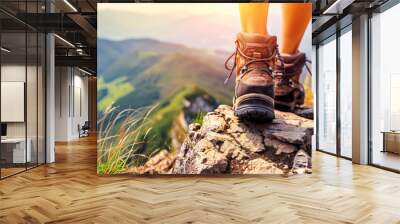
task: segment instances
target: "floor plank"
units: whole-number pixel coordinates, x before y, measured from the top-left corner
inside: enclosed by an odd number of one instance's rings
[[[0,181],[0,223],[179,223],[400,223],[400,175],[369,166],[354,165],[349,161],[318,152],[313,153],[313,175],[284,178],[277,176],[238,176],[216,177],[140,177],[125,176],[101,177],[96,175],[96,141],[93,137],[66,144],[56,144],[56,163],[40,167]]]

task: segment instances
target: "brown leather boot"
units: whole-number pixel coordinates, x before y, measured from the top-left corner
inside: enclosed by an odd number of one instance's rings
[[[285,111],[289,111],[293,112],[295,110],[296,106],[300,106],[304,104],[304,98],[305,96],[303,84],[300,81],[300,77],[302,73],[303,67],[305,66],[306,60],[305,53],[297,52],[291,55],[287,54],[282,54],[279,56],[281,60],[277,60],[274,69],[274,79],[275,85],[274,89],[275,99],[275,108],[279,110]]]
[[[272,74],[272,66],[274,66],[276,60],[277,46],[277,40],[275,36],[268,36],[251,33],[239,33],[237,36],[235,53],[230,56],[225,64],[226,68],[229,69],[227,65],[228,60],[234,56],[235,56],[235,62],[228,77],[229,79],[236,66],[236,76],[235,95],[233,105],[235,115],[241,118],[252,120],[268,121],[274,119],[274,82]]]

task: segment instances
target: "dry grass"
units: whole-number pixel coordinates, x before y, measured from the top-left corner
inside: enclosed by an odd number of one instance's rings
[[[98,174],[115,174],[123,172],[129,167],[141,165],[151,157],[142,153],[146,143],[149,141],[148,136],[151,129],[148,125],[150,115],[157,106],[137,109],[127,109],[119,111],[114,107],[110,106],[104,111],[102,116],[98,121],[98,151],[97,170]]]

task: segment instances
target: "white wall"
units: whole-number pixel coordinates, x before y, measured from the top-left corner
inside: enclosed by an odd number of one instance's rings
[[[69,90],[68,90],[70,82],[69,72],[69,68],[65,67],[56,67],[55,70],[55,141],[68,141],[68,128],[69,106],[68,104],[69,98],[68,94]]]
[[[1,81],[12,81],[25,82],[26,70],[25,64],[23,65],[13,64],[10,64],[6,65],[2,65],[1,68]],[[10,122],[12,123],[7,123],[7,137],[25,137],[25,122]],[[28,72],[33,68],[28,66]],[[7,110],[7,108],[1,108],[1,110]]]
[[[69,141],[79,138],[78,125],[83,125],[85,121],[88,121],[88,78],[81,72],[78,69],[70,67],[56,67],[56,80],[55,87],[56,85],[55,97],[55,141]]]
[[[75,69],[74,81],[73,86],[74,84],[74,93],[73,91],[74,96],[72,96],[74,100],[74,108],[72,108],[72,115],[71,125],[72,129],[71,132],[72,136],[77,137],[79,136],[78,129],[78,125],[83,125],[85,121],[88,121],[88,78],[80,75],[83,73],[79,73],[79,75],[76,75],[76,71]]]
[[[39,163],[44,163],[45,144],[44,137],[45,132],[44,128],[45,124],[44,115],[44,83],[43,81],[44,75],[40,66],[39,67],[28,65],[26,68],[25,64],[3,64],[1,67],[1,82],[24,82],[26,85],[26,106],[24,105],[21,112],[26,114],[26,120],[21,122],[5,122],[7,125],[7,137],[12,138],[25,138],[25,135],[29,139],[32,158],[31,162],[36,162],[37,158]],[[11,113],[12,108],[6,107],[2,107],[1,110]],[[24,95],[24,92],[20,93]],[[8,96],[2,96],[3,98]]]
[[[37,96],[36,87],[38,80],[36,80],[36,66],[29,66],[12,64],[6,64],[1,66],[1,82],[23,82],[27,83],[27,110],[28,122],[32,122],[33,120],[36,125],[37,114],[36,116],[36,109],[38,101]],[[40,100],[39,108],[43,106],[42,98]],[[19,125],[16,123],[10,123],[12,129],[14,125]],[[39,90],[39,98],[44,96],[40,94],[43,92]],[[43,84],[41,79],[39,83],[41,87]],[[26,72],[28,79],[26,82]],[[8,108],[2,108],[3,110]],[[17,123],[23,123],[22,121]],[[41,76],[38,78],[42,78]]]

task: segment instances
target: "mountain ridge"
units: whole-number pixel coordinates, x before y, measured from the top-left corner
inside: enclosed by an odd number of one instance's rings
[[[129,92],[115,100],[114,105],[123,108],[148,106],[159,100],[165,99],[180,89],[188,85],[197,85],[199,88],[208,90],[220,103],[230,103],[233,91],[233,82],[219,88],[215,88],[223,83],[226,76],[226,72],[223,65],[225,57],[224,52],[188,48],[182,45],[164,42],[147,38],[140,38],[121,41],[115,41],[104,39],[98,39],[100,51],[106,55],[99,63],[99,80],[104,87],[98,101],[100,102],[110,94],[119,96],[121,94],[112,94],[107,86],[118,78],[125,77],[128,82],[133,86],[134,91]],[[104,108],[99,108],[100,111]]]

